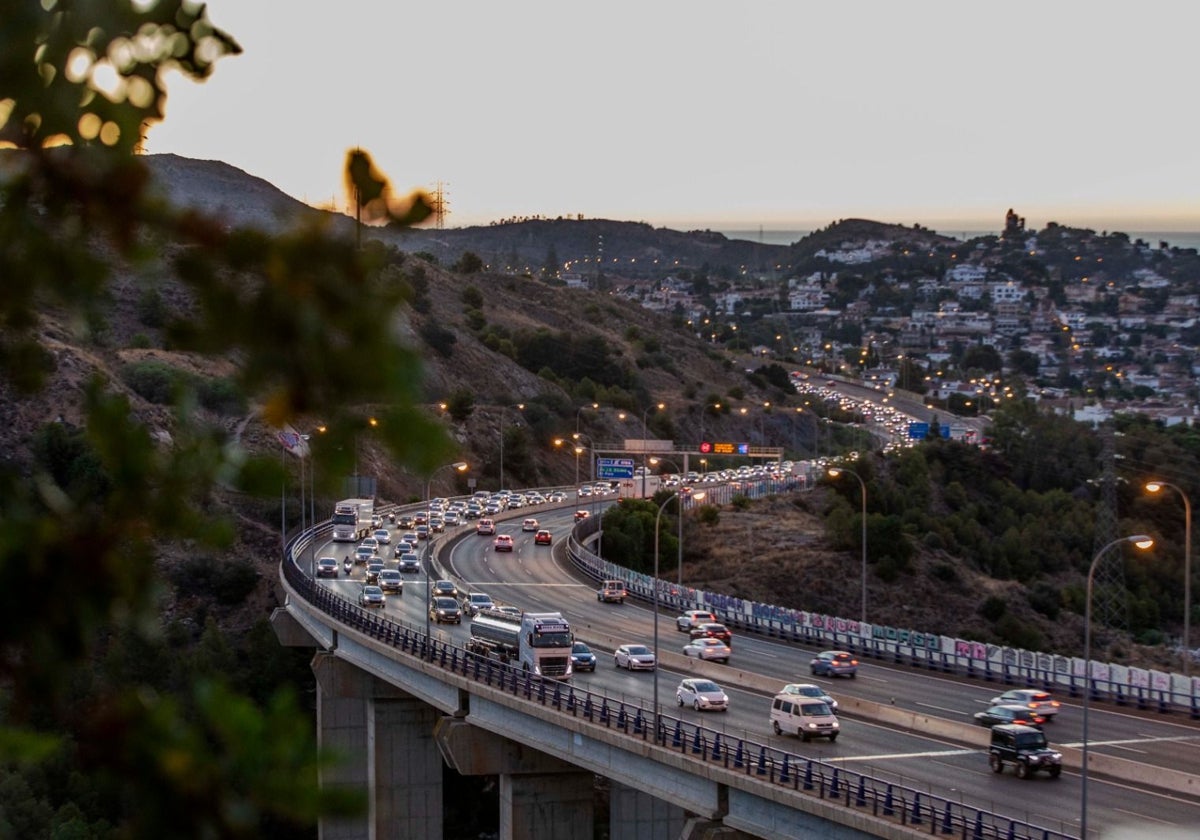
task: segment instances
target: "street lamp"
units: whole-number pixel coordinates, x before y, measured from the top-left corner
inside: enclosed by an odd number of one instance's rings
[[[662,513],[668,503],[673,499],[679,499],[679,515],[681,520],[683,512],[681,494],[677,492],[667,497],[658,507],[655,525],[653,593],[654,622],[653,633],[653,640],[655,663],[653,679],[654,731],[655,743],[658,739],[660,730],[660,712],[658,698],[658,675],[660,667],[659,656],[659,550],[660,543],[659,534]],[[701,501],[706,494],[701,492],[693,495],[693,501]]]
[[[501,419],[499,433],[499,490],[504,490],[504,437],[506,417],[506,406],[501,405]],[[518,404],[515,406],[519,411],[524,409],[524,404]]]
[[[431,599],[430,568],[432,559],[434,539],[432,529],[430,529],[425,563],[426,601],[426,644],[432,657],[431,636],[431,626],[429,610]],[[460,473],[465,472],[469,465],[465,462],[455,462],[435,468],[429,475],[426,485],[426,497],[427,511],[431,494],[431,486],[433,478],[443,470],[452,469]]]
[[[706,404],[701,407],[700,416],[700,442],[704,442],[704,421],[705,415],[710,408],[719,416],[722,406],[718,401],[717,403]]]
[[[1152,494],[1157,493],[1164,488],[1170,488],[1178,492],[1184,503],[1185,511],[1184,615],[1183,622],[1183,672],[1186,677],[1190,672],[1190,660],[1191,656],[1190,639],[1191,589],[1191,544],[1192,534],[1191,507],[1189,498],[1183,490],[1177,486],[1166,482],[1154,480],[1145,484],[1145,489]]]
[[[648,434],[647,427],[648,414],[654,409],[661,410],[665,409],[665,404],[660,402],[653,406],[648,407],[643,413],[642,451],[643,457],[643,477],[641,498],[646,498],[647,471],[646,467],[647,463],[645,446]]]
[[[865,483],[860,475],[851,469],[842,467],[828,469],[827,474],[834,479],[844,472],[854,476],[860,484],[862,501],[861,526],[861,551],[862,555],[861,566],[861,624],[866,626],[867,620],[867,502],[867,492]]]
[[[682,587],[682,508],[678,520],[678,585]],[[670,463],[680,476],[680,480],[681,486],[683,480],[682,471],[677,464],[669,459],[665,459],[658,457],[651,457],[650,462],[652,466],[662,462]]]
[[[571,436],[573,440],[572,447],[575,457],[575,492],[576,503],[578,504],[580,500],[579,465],[579,456],[586,451],[585,447],[579,443],[579,438],[587,438],[590,445],[591,439],[582,433],[575,433]],[[563,438],[555,438],[554,445],[560,447],[566,444],[567,440]],[[594,459],[593,462],[593,480],[591,486],[594,494]]]
[[[598,410],[600,406],[596,401],[588,405],[581,406],[577,411],[576,422],[576,433],[579,433],[580,417],[581,412],[587,409]]]
[[[1111,548],[1123,543],[1133,543],[1139,550],[1146,550],[1153,546],[1154,542],[1152,538],[1146,535],[1134,535],[1114,539],[1099,550],[1095,555],[1089,568],[1086,592],[1084,644],[1084,682],[1082,740],[1081,805],[1081,838],[1087,838],[1087,800],[1089,760],[1089,714],[1091,689],[1090,680],[1091,624],[1092,599],[1094,574],[1100,561]]]

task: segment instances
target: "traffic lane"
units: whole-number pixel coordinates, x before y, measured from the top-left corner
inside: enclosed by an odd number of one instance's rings
[[[782,682],[809,682],[819,684],[833,696],[849,696],[973,725],[973,715],[991,705],[990,701],[1008,688],[1004,685],[969,683],[925,671],[885,666],[872,660],[861,660],[856,678],[813,677],[808,666],[817,649],[750,635],[735,635],[731,646],[737,666],[761,675],[777,675]],[[1200,727],[1188,720],[1132,714],[1123,710],[1093,705],[1089,714],[1089,742],[1097,744],[1098,750],[1149,764],[1192,772],[1200,771]],[[1075,701],[1059,700],[1062,705],[1055,721],[1044,726],[1048,738],[1053,742],[1075,746],[1082,740],[1082,710]],[[675,634],[674,616],[670,617],[668,633]],[[663,634],[665,615],[660,617],[660,638]],[[640,610],[649,616],[652,625],[652,610]],[[663,647],[670,647],[671,641],[662,641]]]
[[[782,682],[816,682],[835,695],[854,696],[928,713],[944,712],[938,715],[970,724],[974,712],[985,708],[990,697],[1000,692],[1001,686],[970,684],[942,678],[935,674],[888,667],[866,660],[857,680],[814,679],[806,670],[814,650],[750,636],[735,637],[733,654],[739,666],[761,674],[777,674]],[[653,612],[648,608],[632,604],[618,605],[596,604],[591,586],[551,585],[549,580],[562,580],[566,573],[561,569],[551,578],[555,564],[524,570],[537,573],[530,578],[512,579],[512,568],[503,570],[510,581],[501,585],[508,591],[504,599],[530,609],[563,611],[579,637],[595,647],[602,658],[606,645],[597,645],[589,635],[594,634],[653,646]],[[1090,735],[1098,750],[1110,749],[1153,765],[1181,767],[1196,765],[1193,743],[1168,741],[1152,742],[1145,739],[1179,736],[1178,731],[1163,735],[1161,722],[1149,721],[1149,729],[1140,727],[1133,743],[1104,743],[1129,737],[1129,720],[1113,720],[1108,712],[1093,708]],[[660,649],[682,647],[684,634],[676,632],[673,614],[661,613],[659,621]],[[1079,736],[1076,732],[1077,722],[1068,726],[1066,717],[1046,730],[1053,743],[1070,743]],[[489,593],[496,597],[494,581],[487,583]],[[1132,752],[1141,748],[1143,755]]]
[[[817,740],[808,744],[791,737],[774,736],[769,729],[767,696],[722,685],[735,699],[730,713],[697,713],[674,706],[674,690],[685,673],[664,669],[658,676],[661,713],[687,719],[697,718],[708,727],[724,732],[726,737],[769,743],[796,755],[841,762],[851,769],[861,765],[868,774],[947,796],[947,782],[951,779],[950,794],[959,793],[985,806],[996,799],[996,783],[987,769],[983,752],[858,720],[843,719],[843,733],[835,744]],[[582,689],[601,692],[611,699],[653,709],[653,672],[631,672],[611,668],[612,655],[597,651],[600,661],[596,674],[578,674],[572,682]],[[1157,820],[1168,823],[1195,815],[1195,805],[1173,799],[1148,806],[1143,792],[1117,785],[1103,806],[1093,813],[1106,820],[1154,811]],[[1061,804],[1061,796],[1055,793],[1048,802],[1025,786],[1035,782],[1022,782],[1021,787],[1012,789],[1013,802],[1032,818]],[[461,646],[469,637],[469,624],[466,620],[462,626],[433,624],[435,637]],[[345,579],[337,584],[349,594],[359,583]],[[389,599],[388,611],[396,605]],[[1007,814],[1013,809],[1007,805],[1003,809]]]
[[[973,725],[973,714],[986,708],[991,698],[1003,692],[1003,685],[966,683],[929,672],[883,666],[871,660],[862,661],[857,679],[812,677],[808,665],[816,650],[755,636],[735,634],[732,647],[737,666],[758,674],[778,676],[781,685],[788,682],[814,682],[834,696],[856,697]],[[1138,717],[1115,710],[1093,707],[1089,719],[1089,741],[1101,752],[1107,752],[1147,764],[1194,772],[1200,765],[1200,733],[1191,722]],[[653,645],[653,610],[635,601],[620,605],[600,605],[590,602],[572,607],[574,625],[581,638],[592,632]],[[1058,721],[1045,727],[1052,744],[1077,745],[1081,739],[1081,710],[1069,702],[1062,707]],[[659,623],[660,649],[679,650],[687,637],[675,630],[674,614],[661,613]]]
[[[723,737],[765,743],[803,758],[816,759],[877,778],[947,798],[964,800],[1053,829],[1076,832],[1080,789],[1079,775],[1067,771],[1055,781],[1040,773],[1028,780],[1018,780],[1010,767],[1001,776],[990,772],[985,749],[963,747],[948,741],[894,729],[864,720],[840,718],[841,733],[835,743],[820,739],[806,743],[793,736],[776,736],[770,731],[768,702],[760,694],[743,691],[716,679],[731,699],[729,712],[699,712],[677,706],[674,695],[677,680],[673,673],[665,691],[660,685],[660,701],[664,714],[723,732]],[[1197,804],[1182,797],[1153,794],[1116,782],[1094,779],[1089,780],[1089,793],[1098,792],[1088,814],[1101,825],[1131,824],[1188,827],[1194,824],[1198,815]],[[1001,799],[1010,804],[997,808],[995,802]],[[663,670],[660,680],[670,672]]]
[[[929,672],[892,667],[867,660],[861,662],[856,680],[836,678],[824,684],[831,694],[841,691],[847,695],[965,723],[973,723],[975,713],[989,707],[991,700],[1011,687],[993,683],[971,683]],[[1096,744],[1098,751],[1134,759],[1148,764],[1194,772],[1200,770],[1200,727],[1186,719],[1139,714],[1107,706],[1093,705],[1089,714],[1089,742]],[[1082,738],[1082,708],[1077,701],[1055,694],[1061,705],[1058,715],[1043,727],[1051,742],[1067,745],[1080,745]],[[813,681],[810,675],[795,681]]]
[[[510,535],[514,536],[513,550],[497,552],[494,548],[494,537],[468,535],[445,553],[441,562],[450,576],[466,592],[486,592],[499,604],[511,604],[530,611],[562,611],[562,605],[550,608],[517,594],[522,587],[527,588],[536,582],[536,567],[541,564],[544,548],[533,544],[533,534],[520,535],[519,529]]]

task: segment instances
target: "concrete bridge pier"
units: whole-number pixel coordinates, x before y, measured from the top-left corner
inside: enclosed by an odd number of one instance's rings
[[[431,736],[439,715],[436,709],[338,658],[334,653],[318,652],[311,663],[317,686],[317,724],[319,748],[334,753],[337,761],[321,768],[321,784],[359,794],[363,799],[364,813],[355,817],[321,819],[319,840],[357,840],[379,838],[441,838],[443,830],[442,761]]]
[[[593,836],[595,775],[527,746],[471,725],[466,718],[444,717],[437,724],[434,735],[445,761],[462,775],[498,775],[500,796],[499,833],[501,840],[552,840]]]
[[[656,797],[644,791],[613,780],[610,784],[609,797],[609,824],[611,837],[633,840],[674,840],[681,837],[688,816],[683,808]]]

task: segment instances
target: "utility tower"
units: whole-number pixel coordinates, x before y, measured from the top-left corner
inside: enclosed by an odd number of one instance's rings
[[[1093,604],[1096,621],[1101,625],[1121,629],[1128,627],[1127,600],[1124,570],[1124,559],[1121,551],[1113,551],[1100,561],[1095,573]],[[1098,481],[1100,488],[1100,499],[1096,508],[1094,550],[1099,550],[1118,537],[1117,524],[1116,486],[1118,479],[1115,468],[1115,433],[1112,421],[1107,421],[1100,426],[1102,445],[1102,475]]]
[[[448,184],[438,181],[435,185],[432,195],[433,205],[433,215],[436,229],[440,230],[444,229],[444,224],[446,217],[449,213],[449,199],[447,193]]]

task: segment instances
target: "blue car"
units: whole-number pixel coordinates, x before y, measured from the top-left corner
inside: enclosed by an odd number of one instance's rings
[[[850,653],[843,651],[823,651],[811,660],[810,667],[813,676],[846,676],[854,679],[857,673],[858,661]]]
[[[596,667],[597,658],[585,643],[577,641],[573,643],[571,654],[571,663],[574,671],[585,671],[594,672]]]

